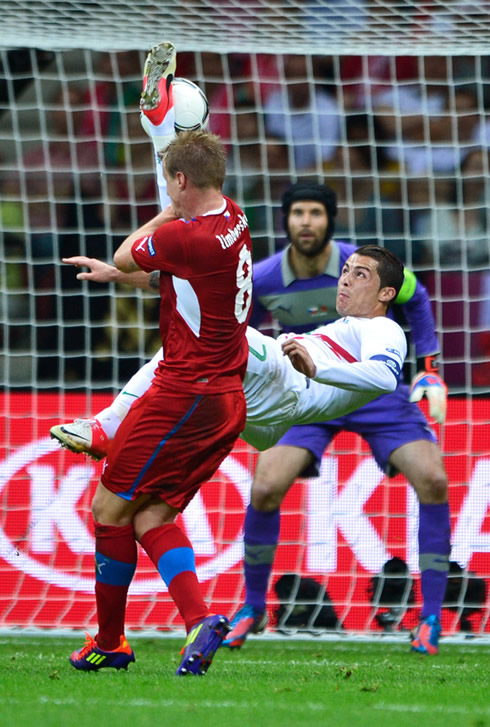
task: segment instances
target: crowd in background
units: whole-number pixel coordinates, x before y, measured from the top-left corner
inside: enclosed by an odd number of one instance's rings
[[[245,207],[258,260],[286,244],[279,201],[289,182],[308,177],[328,184],[336,190],[340,204],[335,237],[360,245],[373,241],[388,247],[416,272],[431,294],[444,349],[445,377],[451,387],[481,391],[490,388],[488,302],[490,251],[489,235],[490,63],[489,58],[456,57],[322,56],[179,53],[177,75],[195,80],[206,94],[211,108],[210,129],[225,139],[230,157],[226,191]],[[67,82],[50,83],[43,98],[44,110],[30,109],[38,120],[37,133],[16,144],[15,154],[0,140],[0,217],[4,250],[3,284],[9,292],[4,301],[4,347],[15,354],[27,350],[37,351],[34,379],[47,385],[57,381],[83,385],[88,380],[104,384],[123,383],[139,365],[142,353],[152,354],[158,346],[158,301],[127,291],[116,298],[106,286],[81,286],[71,267],[53,263],[69,255],[84,254],[109,260],[123,237],[157,212],[152,149],[139,124],[138,110],[143,56],[139,52],[91,54],[92,68]],[[1,108],[0,123],[15,132],[18,115],[11,112],[20,99],[5,98]]]

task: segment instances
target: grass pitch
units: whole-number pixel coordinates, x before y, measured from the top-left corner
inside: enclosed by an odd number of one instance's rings
[[[182,727],[186,724],[203,727],[298,727],[320,725],[341,727],[490,727],[490,646],[442,644],[439,657],[423,657],[409,652],[408,644],[285,640],[281,641],[250,639],[241,651],[219,650],[206,677],[174,677],[183,639],[140,638],[131,640],[137,659],[126,671],[104,670],[94,673],[79,673],[69,665],[68,655],[83,644],[83,637],[64,638],[0,636],[0,724],[4,727],[80,727],[87,725],[145,727]]]

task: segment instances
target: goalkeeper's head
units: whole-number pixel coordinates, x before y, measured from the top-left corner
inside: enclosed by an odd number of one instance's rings
[[[311,250],[311,254],[317,254],[322,251],[333,237],[335,229],[335,220],[337,213],[337,199],[334,190],[324,184],[319,184],[312,181],[304,181],[295,183],[288,188],[283,195],[282,200],[283,224],[288,237],[292,242],[289,224],[290,220],[291,209],[296,202],[316,202],[323,205],[326,212],[327,222],[324,236],[319,245],[315,250]]]

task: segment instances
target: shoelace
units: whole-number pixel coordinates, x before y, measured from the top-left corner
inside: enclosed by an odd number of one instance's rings
[[[94,638],[92,638],[88,632],[85,632],[86,638],[84,645],[80,651],[78,657],[79,659],[84,658],[89,651],[96,646],[96,643]]]

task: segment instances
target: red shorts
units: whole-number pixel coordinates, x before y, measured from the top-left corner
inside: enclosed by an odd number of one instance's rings
[[[127,500],[133,500],[143,493],[157,496],[172,507],[182,511],[205,482],[210,479],[226,456],[230,453],[237,438],[245,426],[246,414],[246,402],[242,391],[208,395],[187,394],[165,391],[153,385],[132,407],[119,428],[106,461],[101,480],[104,487]]]

